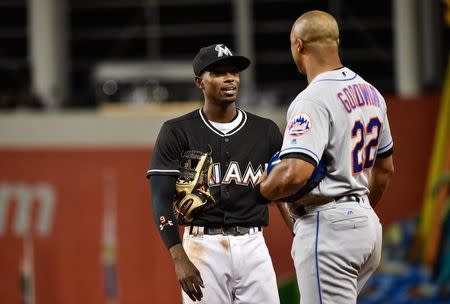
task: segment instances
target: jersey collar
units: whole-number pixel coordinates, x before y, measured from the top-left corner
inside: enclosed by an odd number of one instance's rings
[[[204,124],[212,131],[221,137],[230,136],[236,133],[243,128],[247,120],[247,116],[246,112],[241,110],[238,107],[237,110],[243,115],[238,115],[236,116],[241,118],[241,120],[237,126],[233,129],[226,133],[224,133],[213,126],[209,121],[204,113],[202,108],[199,109],[199,114]]]
[[[346,67],[341,67],[341,68],[334,70],[324,72],[319,74],[311,81],[310,85],[314,83],[326,81],[345,81],[352,80],[357,77],[357,74]]]

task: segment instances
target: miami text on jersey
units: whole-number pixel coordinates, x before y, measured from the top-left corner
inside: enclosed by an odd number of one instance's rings
[[[223,184],[230,184],[233,180],[236,185],[248,186],[250,183],[254,186],[259,178],[263,173],[264,170],[260,164],[255,170],[250,162],[248,163],[246,168],[244,174],[241,173],[240,167],[238,161],[231,161],[225,173],[222,178],[221,171],[221,163],[214,163],[212,169],[212,175],[208,183],[210,187],[217,186]],[[267,167],[267,164],[264,165]]]
[[[348,113],[351,113],[354,108],[365,106],[373,106],[380,107],[380,101],[376,89],[370,85],[366,83],[360,83],[347,86],[341,91],[337,93],[337,96],[342,103]]]

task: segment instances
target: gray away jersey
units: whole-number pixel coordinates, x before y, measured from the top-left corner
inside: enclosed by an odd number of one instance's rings
[[[373,165],[376,157],[386,157],[392,154],[393,143],[388,120],[385,100],[375,88],[350,69],[344,67],[339,69],[322,73],[315,77],[305,90],[300,93],[291,104],[287,113],[287,124],[284,136],[281,156],[291,153],[304,153],[318,162],[323,156],[327,164],[327,175],[321,182],[319,186],[312,191],[313,194],[334,197],[351,194],[363,195],[368,193],[368,182],[369,172]]]

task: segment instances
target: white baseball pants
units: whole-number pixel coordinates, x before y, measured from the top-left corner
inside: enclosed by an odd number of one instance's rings
[[[279,299],[276,278],[271,259],[262,232],[253,227],[248,234],[238,236],[219,235],[205,235],[200,233],[196,235],[189,234],[189,227],[186,227],[183,238],[183,246],[190,259],[200,272],[205,286],[202,300],[194,302],[182,291],[183,303],[234,304],[279,304]]]

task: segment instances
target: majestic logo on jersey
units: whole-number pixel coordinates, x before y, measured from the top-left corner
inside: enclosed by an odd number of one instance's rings
[[[232,52],[225,46],[221,44],[219,44],[215,46],[215,51],[219,52],[218,53],[218,57],[228,56],[232,56]]]
[[[209,181],[209,186],[217,186],[223,184],[229,184],[234,181],[236,185],[248,186],[250,184],[255,185],[261,175],[263,174],[264,170],[260,164],[255,170],[250,162],[242,175],[238,162],[234,161],[231,161],[224,175],[222,177],[221,171],[221,167],[220,163],[214,163],[212,169],[212,175]]]
[[[289,135],[297,137],[301,136],[309,131],[311,127],[311,120],[310,116],[306,113],[302,113],[294,117],[288,125]]]

